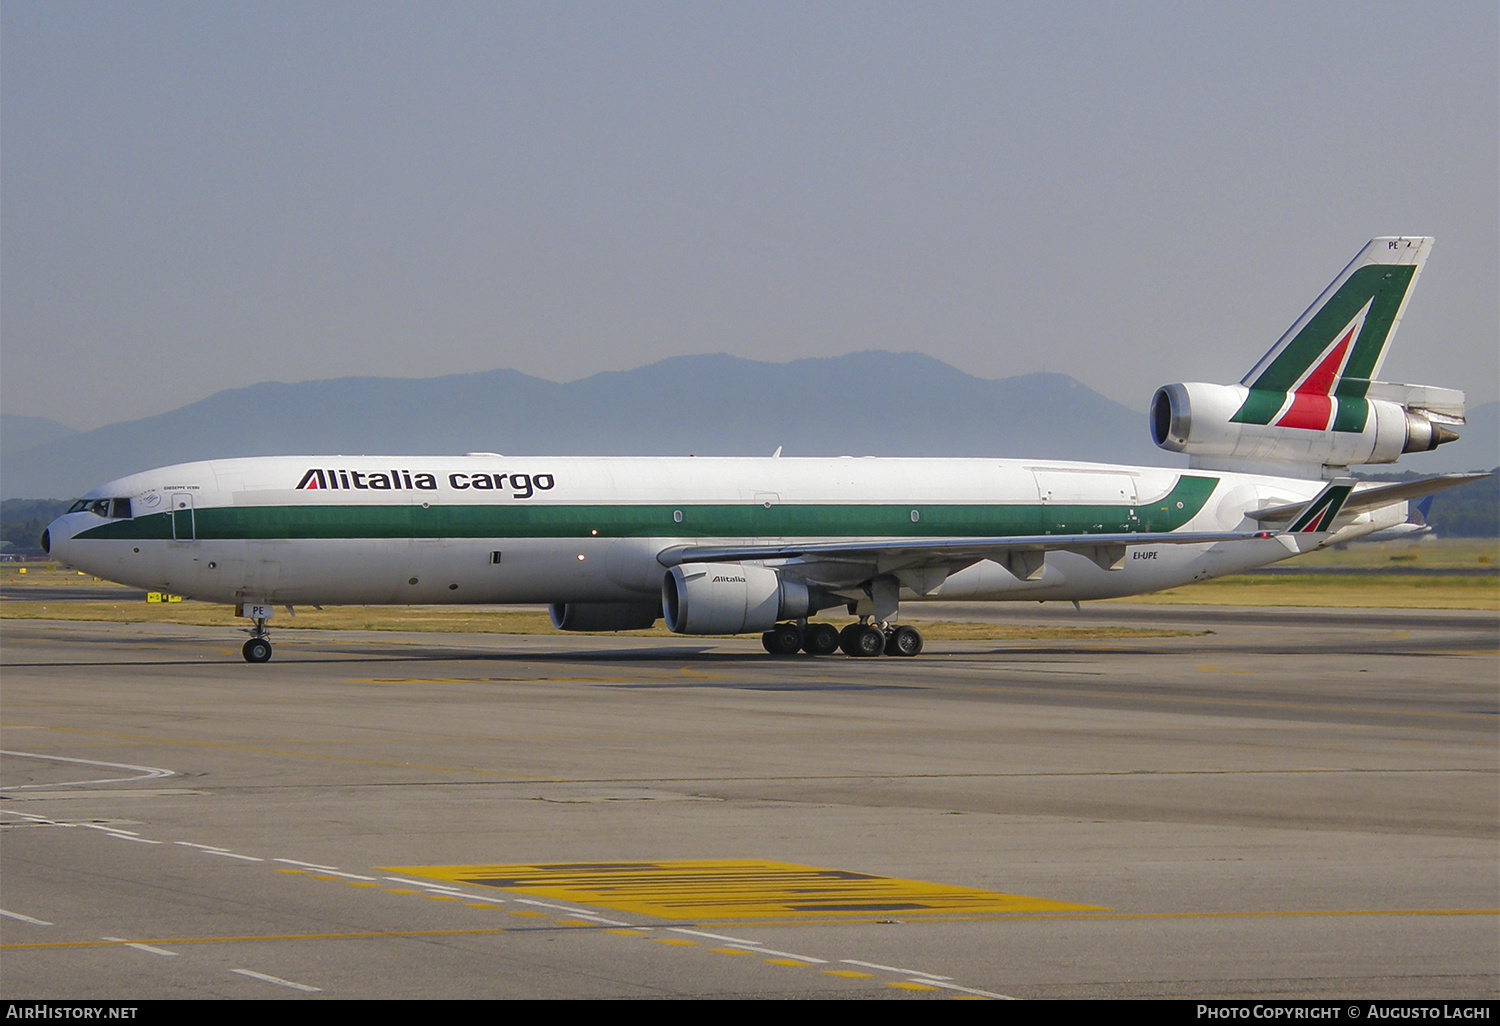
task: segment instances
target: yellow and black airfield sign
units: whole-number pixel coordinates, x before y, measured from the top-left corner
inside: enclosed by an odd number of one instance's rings
[[[1013,914],[1103,911],[1093,906],[838,870],[753,860],[398,867],[384,867],[384,871],[454,884],[491,887],[517,893],[670,920],[715,921],[790,919],[946,918]]]

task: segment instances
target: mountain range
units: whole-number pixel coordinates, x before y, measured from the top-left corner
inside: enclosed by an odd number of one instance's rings
[[[909,353],[865,352],[840,357],[766,363],[721,354],[672,358],[636,370],[600,373],[561,385],[507,370],[421,379],[347,378],[291,384],[270,382],[221,392],[166,413],[79,433],[46,418],[4,415],[0,427],[0,498],[66,498],[128,473],[198,459],[284,454],[411,455],[491,451],[514,455],[768,455],[779,446],[789,455],[978,456],[1063,459],[1178,467],[1183,459],[1157,449],[1150,443],[1145,414],[1112,401],[1062,374],[1034,374],[998,380],[973,377],[930,357]],[[1473,409],[1463,440],[1400,465],[1423,473],[1493,467],[1500,462],[1500,403]]]

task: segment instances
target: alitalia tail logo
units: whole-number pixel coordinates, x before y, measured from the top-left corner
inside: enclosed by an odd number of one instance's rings
[[[1275,426],[1322,431],[1330,429],[1335,407],[1334,394],[1352,350],[1353,342],[1359,335],[1369,309],[1368,302],[1347,326],[1335,336],[1331,344],[1308,369],[1292,389],[1284,408],[1274,422]]]
[[[1359,433],[1364,430],[1370,413],[1365,396],[1388,343],[1416,270],[1413,265],[1370,264],[1353,271],[1335,292],[1304,317],[1295,335],[1285,339],[1241,382],[1249,392],[1230,422],[1303,430]]]
[[[1331,531],[1333,522],[1338,515],[1353,489],[1353,485],[1334,484],[1329,486],[1310,503],[1287,529],[1289,533],[1311,533]]]
[[[435,491],[439,489],[438,475],[430,473],[413,473],[405,468],[375,471],[340,468],[309,468],[296,486],[296,490],[356,490],[397,491],[410,490]],[[552,474],[455,472],[446,475],[446,485],[454,490],[509,491],[514,499],[529,499],[538,492],[551,490],[556,482]]]

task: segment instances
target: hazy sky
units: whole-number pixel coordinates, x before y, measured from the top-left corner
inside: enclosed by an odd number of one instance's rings
[[[537,3],[0,3],[0,7],[0,402],[7,413],[48,416],[81,429],[169,410],[229,386],[356,375],[425,376],[508,367],[558,381],[688,353],[724,352],[773,361],[874,349],[921,351],[985,378],[1056,370],[1141,410],[1163,381],[1236,381],[1371,236],[1428,233],[1438,239],[1382,377],[1465,388],[1474,404],[1500,396],[1500,21],[1494,0],[1472,3]]]

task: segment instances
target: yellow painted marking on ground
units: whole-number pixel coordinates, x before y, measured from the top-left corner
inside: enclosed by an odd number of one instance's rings
[[[679,939],[669,938],[655,938],[652,942],[664,945],[677,947],[696,946],[698,942]]]
[[[557,925],[571,927],[593,927],[599,925],[595,922],[575,919],[555,919],[554,922]]]
[[[490,903],[476,902],[478,903],[466,903],[465,907],[476,910],[498,910],[500,907]]]
[[[1144,920],[1199,919],[1280,918],[1413,916],[1462,916],[1471,915],[1500,916],[1500,909],[1402,909],[1398,910],[1294,910],[1237,912],[1119,913],[1104,911],[1095,914],[1045,915],[1025,917],[1026,921],[1087,920]]]
[[[413,889],[386,889],[385,893],[397,895],[413,895],[419,893],[419,892]]]
[[[924,984],[907,981],[900,982],[886,982],[884,986],[896,989],[919,992],[930,992],[937,991],[939,988]]]
[[[471,886],[488,886],[539,897],[665,919],[700,921],[756,920],[816,917],[837,920],[890,916],[916,917],[1107,911],[1098,907],[982,890],[836,870],[754,860],[405,867],[387,867],[381,871]]]
[[[274,871],[283,875],[306,875],[305,871],[297,869],[278,869]]]
[[[346,885],[352,887],[365,889],[380,888],[379,883],[359,881],[345,881]]]
[[[509,911],[508,914],[514,916],[530,918],[547,918],[545,913],[529,911]]]
[[[643,931],[626,929],[611,929],[603,932],[611,935],[623,937],[640,938],[650,936]]]
[[[458,900],[452,896],[440,895],[424,895],[425,899],[440,902],[452,902]]]
[[[764,959],[765,964],[782,967],[795,968],[808,968],[808,963],[787,959]]]
[[[866,979],[873,978],[873,974],[866,973],[849,970],[821,970],[823,974],[841,978],[852,979]]]
[[[327,875],[319,875],[313,874],[310,878],[323,882],[344,882],[345,878],[337,876]]]
[[[712,953],[728,956],[748,956],[753,953],[744,949],[722,948],[707,949]]]

